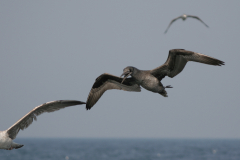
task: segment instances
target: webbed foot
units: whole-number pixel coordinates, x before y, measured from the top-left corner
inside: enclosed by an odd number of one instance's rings
[[[163,88],[174,88],[170,85],[168,85]]]

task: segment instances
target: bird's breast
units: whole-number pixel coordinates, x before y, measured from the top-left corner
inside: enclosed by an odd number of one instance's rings
[[[1,132],[0,133],[0,149],[6,149],[10,148],[12,143],[12,139],[8,137],[8,136],[5,131]]]
[[[148,76],[144,78],[141,83],[141,86],[146,89],[153,92],[158,92],[159,90],[159,83],[158,79],[152,76]]]

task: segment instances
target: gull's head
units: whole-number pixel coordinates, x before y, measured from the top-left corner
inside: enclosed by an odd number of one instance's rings
[[[134,73],[134,70],[135,68],[131,66],[129,66],[123,69],[123,73],[120,77],[124,76],[124,77],[121,83],[123,83],[126,78],[130,76]]]

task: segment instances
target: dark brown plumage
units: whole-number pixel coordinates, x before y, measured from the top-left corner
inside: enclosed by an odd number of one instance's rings
[[[167,60],[163,65],[152,70],[140,70],[135,67],[130,66],[125,68],[123,71],[124,78],[117,77],[106,73],[99,76],[96,80],[88,96],[86,104],[86,109],[89,110],[96,103],[106,90],[113,89],[117,89],[121,90],[130,91],[140,92],[140,86],[146,89],[155,93],[158,93],[165,97],[168,96],[165,88],[173,88],[170,86],[162,86],[161,80],[166,76],[173,78],[183,70],[185,66],[188,61],[192,61],[206,64],[219,66],[224,65],[224,62],[215,58],[199,53],[194,52],[181,49],[171,49],[169,53]],[[131,76],[131,79],[126,77]]]
[[[174,50],[170,50],[169,53],[167,60],[164,64],[150,71],[151,74],[156,77],[160,82],[166,75],[169,76],[171,78],[175,77],[178,74],[183,70],[185,66],[188,61],[192,61],[206,64],[210,65],[214,65],[219,66],[224,65],[224,62],[219,60],[203,54],[185,50],[183,49],[172,49]]]
[[[106,90],[115,89],[123,90],[128,91],[134,91],[139,92],[141,91],[140,86],[136,84],[134,80],[131,78],[127,78],[122,85],[121,83],[123,79],[123,78],[118,77],[110,74],[105,73],[96,78],[94,85],[93,83],[93,85],[88,97],[86,107],[87,110],[90,110],[92,106],[96,103]]]

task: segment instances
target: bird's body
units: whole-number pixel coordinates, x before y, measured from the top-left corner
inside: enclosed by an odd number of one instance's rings
[[[224,62],[219,60],[203,54],[185,50],[183,49],[174,49],[169,51],[169,54],[166,62],[162,65],[152,70],[141,70],[131,66],[125,68],[122,75],[124,78],[117,77],[106,73],[99,76],[96,80],[89,94],[86,104],[86,109],[90,109],[99,99],[106,90],[113,89],[117,89],[121,90],[130,91],[140,92],[140,86],[152,92],[161,94],[162,96],[167,97],[167,93],[165,88],[173,88],[170,86],[162,86],[161,80],[166,76],[172,78],[179,74],[183,70],[185,66],[188,61],[193,61],[211,65],[215,65],[219,66],[224,65]],[[131,76],[131,79],[126,77]]]
[[[164,89],[162,85],[160,85],[160,81],[158,81],[156,77],[153,76],[146,72],[147,73],[143,75],[146,77],[144,77],[139,85],[140,85],[147,90],[157,93],[162,91]]]
[[[193,18],[198,20],[203,23],[206,27],[210,27],[205,23],[200,19],[200,18],[196,16],[183,14],[183,15],[180,16],[173,19],[168,26],[165,32],[163,33],[167,33],[168,30],[172,23],[179,19],[182,19],[184,21],[188,18]]]
[[[186,20],[187,19],[187,15],[185,14],[184,14],[181,16],[182,20]]]
[[[22,144],[18,144],[12,141],[15,139],[17,135],[20,130],[23,130],[29,126],[33,121],[33,119],[36,120],[36,117],[41,114],[47,112],[53,112],[63,108],[76,105],[85,104],[85,102],[70,100],[61,100],[57,101],[54,101],[48,102],[36,107],[19,120],[13,125],[11,127],[4,131],[0,131],[0,149],[4,149],[9,150],[21,148],[23,146]]]
[[[15,149],[20,148],[24,145],[21,144],[18,144],[14,142],[13,141],[8,135],[7,131],[0,131],[0,149],[4,149],[9,150],[16,148]]]
[[[130,66],[132,67],[131,68],[135,71],[133,75],[132,73],[132,78],[135,80],[136,84],[140,85],[141,86],[147,90],[151,91],[155,93],[163,92],[164,88],[161,82],[155,77],[151,74],[149,70],[140,70],[135,67]]]

